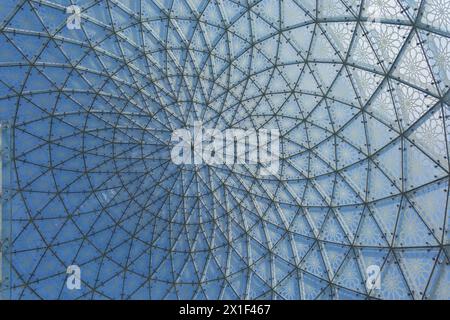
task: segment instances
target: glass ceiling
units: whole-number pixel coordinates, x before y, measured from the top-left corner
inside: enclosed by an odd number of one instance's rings
[[[2,121],[3,233],[3,298],[18,299],[450,299],[449,175],[450,85],[450,0],[205,0],[2,0],[0,6],[0,117]],[[222,131],[230,128],[279,130],[281,154],[279,174],[259,176],[247,165],[175,165],[170,158],[172,131],[192,126],[195,121]],[[66,289],[67,269],[71,264],[81,267],[81,290]],[[368,290],[366,269],[373,264],[381,268],[381,288]],[[81,9],[81,29],[68,29],[66,8],[74,4]]]

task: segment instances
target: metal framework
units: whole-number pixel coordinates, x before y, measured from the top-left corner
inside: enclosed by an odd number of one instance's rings
[[[1,0],[0,8],[0,119],[11,123],[11,181],[8,185],[11,217],[3,217],[11,232],[8,260],[11,272],[6,296],[15,299],[380,299],[450,299],[449,237],[450,23],[450,0],[19,0]],[[194,120],[212,128],[279,129],[281,133],[280,174],[261,178],[250,165],[176,165],[170,160],[171,134],[175,129],[193,126]],[[66,289],[66,268],[77,264],[81,269],[81,290]],[[369,290],[366,285],[367,267],[374,264],[381,267],[381,288]],[[81,9],[81,29],[68,29],[66,7],[77,4]]]

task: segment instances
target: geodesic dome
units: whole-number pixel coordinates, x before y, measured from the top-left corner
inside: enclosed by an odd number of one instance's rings
[[[28,1],[1,0],[0,9],[0,105],[2,124],[2,194],[3,274],[1,291],[4,298],[30,299],[450,299],[449,240],[450,0],[68,0]],[[170,157],[172,131],[191,127],[195,121],[220,130],[239,128],[248,130],[277,129],[280,133],[280,166],[278,174],[260,176],[248,165],[173,164]],[[74,264],[81,268],[81,290],[66,289],[67,267]],[[68,6],[78,5],[81,15],[80,29],[67,28]],[[381,288],[367,287],[368,266],[380,266]]]

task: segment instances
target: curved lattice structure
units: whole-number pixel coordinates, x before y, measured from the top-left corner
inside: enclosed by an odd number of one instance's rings
[[[16,299],[44,298],[185,299],[450,299],[449,239],[450,21],[450,0],[40,0],[2,0],[0,6],[0,111],[11,142],[4,144],[3,185],[4,270],[3,295]],[[276,129],[280,132],[280,165],[278,174],[262,176],[249,165],[176,164],[171,161],[172,131],[190,127],[197,121],[222,131],[232,128],[253,130]],[[67,267],[74,264],[81,268],[81,289],[72,291],[66,287]],[[367,286],[367,267],[376,265],[381,269],[380,288]],[[81,15],[80,28],[67,24],[71,5],[77,5]]]

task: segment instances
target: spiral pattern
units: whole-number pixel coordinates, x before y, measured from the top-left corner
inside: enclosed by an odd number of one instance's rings
[[[158,0],[84,0],[72,1],[3,0],[0,11],[0,116],[3,122],[3,233],[4,245],[2,295],[15,299],[450,299],[449,232],[450,31],[449,0]],[[253,165],[176,164],[171,160],[172,134],[176,129],[191,128],[195,122],[223,131],[234,128],[250,130],[280,130],[280,166],[278,174],[263,177]],[[66,268],[77,264],[81,269],[81,290],[66,289]],[[76,4],[81,10],[81,29],[68,29],[66,8]],[[373,289],[366,285],[368,266],[381,267],[381,288]]]

